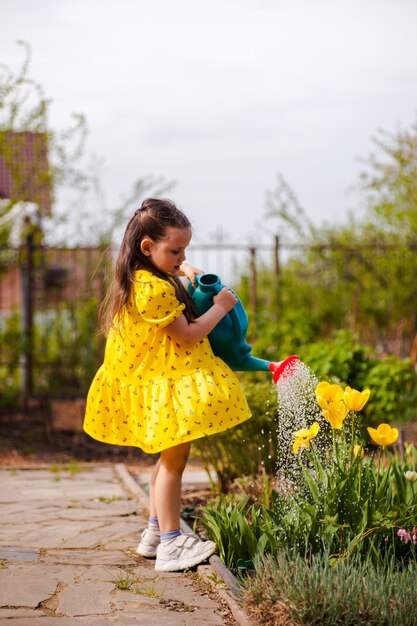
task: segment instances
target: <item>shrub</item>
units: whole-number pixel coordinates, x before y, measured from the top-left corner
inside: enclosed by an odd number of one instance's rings
[[[416,408],[417,392],[417,377],[409,359],[402,360],[392,355],[383,357],[377,356],[370,348],[359,343],[355,335],[345,330],[340,330],[335,332],[331,339],[316,342],[302,347],[299,352],[299,356],[311,369],[318,378],[358,388],[373,388],[372,401],[365,410],[364,414],[369,425],[382,421],[401,423],[409,419],[414,419],[417,414]]]

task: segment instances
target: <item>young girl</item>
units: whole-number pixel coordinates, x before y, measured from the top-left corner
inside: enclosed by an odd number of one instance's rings
[[[176,571],[192,567],[206,559],[215,551],[216,545],[180,531],[181,479],[188,457],[192,440],[223,431],[249,418],[250,412],[238,380],[226,364],[212,352],[207,335],[238,301],[236,297],[227,287],[214,297],[212,307],[198,318],[192,299],[178,277],[183,273],[192,280],[201,271],[185,264],[185,251],[191,240],[191,223],[171,201],[147,198],[129,221],[123,238],[113,281],[102,307],[102,329],[108,333],[104,362],[97,373],[88,394],[84,430],[94,438],[110,444],[136,446],[148,453],[161,453],[152,474],[150,492],[150,518],[137,549],[140,555],[156,558],[155,569],[162,571]]]

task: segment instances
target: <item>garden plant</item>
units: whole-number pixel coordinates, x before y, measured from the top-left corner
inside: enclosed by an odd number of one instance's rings
[[[218,543],[221,557],[228,566],[238,572],[253,566],[255,574],[245,580],[249,606],[270,606],[272,599],[286,607],[288,623],[321,624],[351,623],[410,624],[417,619],[417,610],[406,592],[407,585],[416,578],[417,520],[417,452],[415,446],[406,443],[403,454],[388,450],[398,439],[399,429],[386,423],[366,428],[368,442],[364,441],[361,413],[368,401],[370,390],[359,391],[333,383],[320,382],[315,389],[315,402],[320,418],[293,432],[292,453],[297,462],[290,482],[282,482],[282,476],[265,475],[258,499],[240,495],[221,496],[205,508],[203,521],[207,534]],[[262,620],[266,624],[282,623]]]

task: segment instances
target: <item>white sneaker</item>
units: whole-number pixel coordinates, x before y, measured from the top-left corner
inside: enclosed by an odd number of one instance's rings
[[[160,533],[152,530],[150,528],[146,528],[142,533],[140,542],[137,546],[136,553],[142,556],[149,558],[156,558],[157,548],[160,543]]]
[[[192,534],[182,533],[182,534],[168,541],[161,542],[157,548],[155,568],[158,571],[180,571],[195,566],[205,560],[215,552],[216,548],[216,544],[211,541],[202,541]]]

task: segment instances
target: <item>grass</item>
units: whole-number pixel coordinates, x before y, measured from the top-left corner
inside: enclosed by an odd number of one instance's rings
[[[67,472],[72,475],[75,475],[82,471],[84,471],[88,468],[87,464],[81,464],[74,461],[66,463],[59,464],[53,463],[49,466],[49,471],[56,474],[60,472]]]
[[[121,590],[134,591],[136,590],[138,584],[142,582],[140,578],[130,571],[126,570],[128,571],[123,571],[118,574],[116,578],[116,587]]]
[[[161,596],[161,592],[153,585],[147,586],[143,584],[144,582],[140,577],[135,575],[132,571],[126,570],[119,573],[115,580],[116,580],[116,587],[121,590],[129,591],[137,594],[142,595],[149,597],[157,597]]]
[[[317,555],[308,560],[296,554],[281,552],[276,559],[269,557],[262,562],[257,562],[255,577],[246,579],[244,601],[247,612],[263,626],[290,625],[307,626],[414,626],[417,622],[417,604],[415,600],[416,566],[411,564],[401,569],[395,568],[393,559],[379,566],[371,563],[360,563],[358,559],[340,560],[331,567],[327,555]]]
[[[101,502],[111,503],[114,502],[119,501],[125,499],[121,496],[116,496],[108,497],[100,496],[100,497],[96,499]]]

